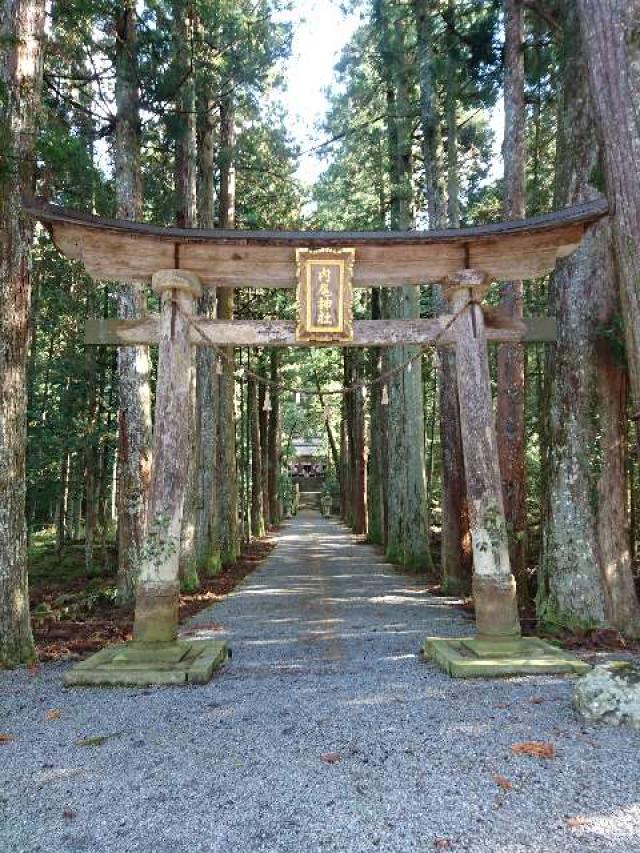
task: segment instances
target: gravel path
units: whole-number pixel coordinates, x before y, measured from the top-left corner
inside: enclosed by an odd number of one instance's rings
[[[194,688],[65,690],[62,686],[63,665],[45,665],[36,673],[0,671],[0,731],[18,738],[0,746],[0,852],[5,853],[84,851],[91,853],[309,853],[317,851],[408,853],[441,849],[479,853],[640,851],[639,732],[585,725],[570,708],[572,678],[534,677],[494,681],[452,681],[415,653],[428,633],[453,634],[471,629],[464,616],[441,599],[427,597],[416,580],[393,572],[369,546],[360,545],[339,525],[305,512],[283,529],[277,549],[232,596],[194,619],[207,631],[207,623],[221,623],[233,649],[233,661],[208,685]],[[513,755],[509,746],[521,740],[552,741],[558,754],[550,760]],[[102,745],[78,746],[78,739],[113,734]],[[321,754],[339,752],[339,763],[324,763]],[[495,775],[508,779],[509,791],[496,784]],[[60,719],[45,720],[49,709],[60,710]]]

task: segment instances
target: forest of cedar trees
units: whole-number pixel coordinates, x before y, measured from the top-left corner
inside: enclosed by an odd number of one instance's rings
[[[2,0],[0,23],[0,665],[28,664],[35,656],[34,631],[49,610],[63,607],[65,588],[89,611],[98,604],[127,612],[135,594],[136,567],[145,536],[157,354],[153,347],[85,347],[86,318],[135,318],[157,309],[157,298],[141,285],[90,280],[81,266],[59,254],[46,230],[22,213],[21,198],[31,196],[100,216],[196,228],[401,230],[449,228],[530,217],[605,195],[611,215],[589,231],[579,250],[543,279],[493,283],[488,301],[513,317],[555,316],[556,343],[491,347],[490,364],[510,551],[524,626],[549,635],[585,637],[604,630],[629,639],[639,634],[637,591],[640,553],[640,75],[640,0],[345,0],[344,7],[361,21],[340,56],[326,111],[305,150],[292,131],[285,106],[285,67],[293,39],[286,0],[51,0]],[[203,346],[194,354],[188,490],[180,549],[181,582],[190,593],[237,561],[296,508],[289,472],[295,440],[320,441],[328,471],[322,487],[347,525],[383,549],[387,559],[464,601],[471,593],[471,558],[453,350],[430,352],[384,387],[345,395],[322,394],[377,375],[406,360],[408,349],[236,349],[222,359]],[[210,318],[293,319],[296,302],[287,290],[227,290],[202,296],[197,312]],[[356,318],[432,317],[445,310],[440,287],[427,281],[420,288],[357,290]],[[246,370],[318,394],[269,393]],[[321,161],[314,183],[298,169],[311,150]]]

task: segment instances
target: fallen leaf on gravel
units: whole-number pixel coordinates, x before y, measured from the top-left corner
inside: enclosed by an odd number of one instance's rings
[[[512,752],[519,754],[523,754],[539,758],[554,758],[556,754],[556,750],[552,743],[533,741],[515,743],[511,747]]]
[[[340,753],[334,752],[329,752],[323,753],[320,757],[323,762],[329,764],[334,764],[340,762],[342,757]]]
[[[117,732],[111,734],[95,736],[82,739],[75,741],[76,745],[84,747],[97,746],[101,746],[108,740],[112,738],[118,737],[124,733],[122,732]]]
[[[64,809],[63,812],[63,818],[68,821],[73,820],[76,816],[76,812],[70,809]]]
[[[511,790],[513,786],[511,782],[505,777],[501,775],[497,774],[493,776],[494,782],[501,788],[506,791]]]
[[[581,816],[573,816],[569,817],[566,817],[565,820],[566,825],[570,828],[577,828],[589,825],[590,822],[588,818]]]
[[[76,745],[84,747],[91,746],[99,746],[103,744],[108,739],[107,736],[94,736],[76,741]]]
[[[435,849],[447,849],[451,848],[452,844],[451,840],[448,838],[441,837],[443,838],[436,838],[434,843]]]
[[[46,712],[45,719],[47,721],[51,721],[60,719],[61,715],[61,711],[58,709],[50,709]]]
[[[498,709],[506,709],[510,707],[510,704],[508,703],[499,703],[494,706]]]
[[[12,735],[8,734],[1,734],[0,732],[0,744],[12,742],[16,740],[16,737]]]
[[[537,696],[530,698],[530,703],[535,704],[541,704],[545,701],[543,697]]]

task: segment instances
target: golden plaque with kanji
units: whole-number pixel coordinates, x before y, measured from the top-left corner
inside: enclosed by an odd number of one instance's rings
[[[352,283],[355,258],[355,250],[351,248],[339,249],[300,249],[296,250],[297,272],[297,301],[298,319],[295,339],[306,342],[340,342],[353,340],[353,296]]]

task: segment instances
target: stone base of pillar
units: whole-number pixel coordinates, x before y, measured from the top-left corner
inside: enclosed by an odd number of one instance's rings
[[[134,630],[134,640],[143,643],[173,643],[177,637],[179,598],[179,589],[177,583],[163,586],[139,585],[137,589]]]
[[[516,583],[512,574],[498,578],[474,574],[472,581],[473,596],[475,607],[477,633],[479,638],[490,639],[516,638],[520,636],[521,632],[517,605],[516,588]]]
[[[111,645],[81,662],[65,673],[64,682],[66,686],[118,686],[145,687],[159,685],[176,685],[203,684],[210,680],[215,670],[223,664],[229,655],[229,650],[225,642],[209,640],[179,640],[175,642],[140,643],[135,641],[128,643]]]
[[[422,649],[424,657],[431,660],[453,677],[460,678],[485,678],[537,674],[561,674],[566,673],[583,674],[591,669],[589,664],[545,641],[535,638],[492,639],[486,640],[475,638],[441,638],[431,637],[426,639]]]

